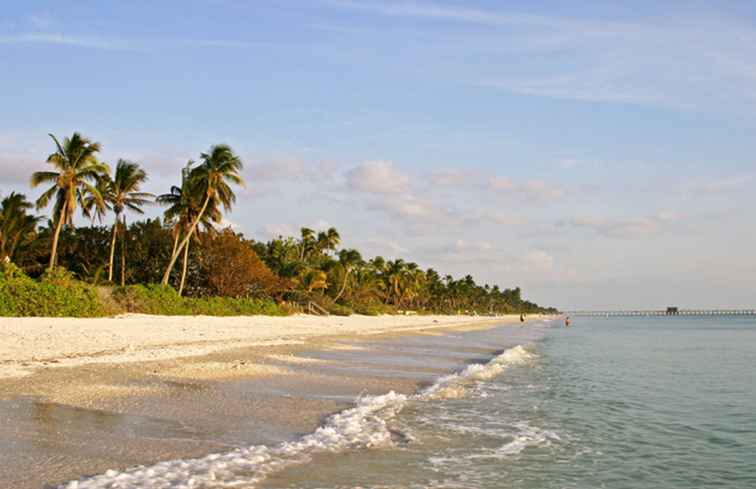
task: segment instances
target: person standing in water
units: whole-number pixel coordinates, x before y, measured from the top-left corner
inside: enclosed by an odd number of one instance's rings
[[[569,327],[571,325],[571,321],[569,316],[566,316],[565,321],[565,327]]]
[[[524,323],[525,319],[524,313],[523,315],[521,312],[520,317],[520,322],[523,323]]]

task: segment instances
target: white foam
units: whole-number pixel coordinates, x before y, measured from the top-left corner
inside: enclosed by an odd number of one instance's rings
[[[321,452],[339,452],[350,449],[388,446],[392,445],[392,435],[387,423],[398,414],[409,400],[424,401],[440,398],[454,398],[464,394],[464,382],[491,379],[510,366],[524,364],[536,357],[520,345],[506,351],[486,364],[470,365],[460,372],[439,379],[434,385],[414,396],[407,396],[393,392],[379,396],[366,396],[358,398],[354,407],[332,416],[316,431],[293,442],[287,442],[275,447],[259,446],[240,448],[224,454],[213,454],[199,459],[165,461],[149,467],[136,467],[121,472],[110,470],[101,475],[64,484],[59,489],[138,489],[252,488],[269,474],[290,465],[307,462],[310,454]]]
[[[458,393],[454,388],[470,381],[477,381],[489,380],[499,375],[508,367],[528,364],[536,358],[536,354],[532,353],[522,346],[518,345],[505,351],[485,364],[472,364],[468,366],[463,370],[457,373],[442,377],[434,384],[422,392],[419,396],[431,399],[435,399],[443,397],[443,393],[449,392],[455,395]]]

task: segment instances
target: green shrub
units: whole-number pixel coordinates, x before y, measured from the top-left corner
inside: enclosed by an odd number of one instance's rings
[[[355,313],[364,315],[373,316],[377,316],[387,314],[395,314],[396,312],[394,308],[390,306],[386,305],[382,303],[362,303],[358,304],[354,304],[353,307]]]
[[[0,273],[0,316],[23,317],[27,316],[44,317],[95,317],[108,315],[111,311],[104,307],[98,296],[97,290],[92,286],[75,280],[71,274],[59,268],[45,273],[40,281],[36,281],[27,276],[13,264],[3,264]]]
[[[173,287],[154,284],[149,285],[135,285],[114,289],[113,298],[128,312],[159,315],[200,315],[223,316],[266,315],[276,316],[285,315],[285,311],[272,300],[220,297],[187,298],[179,296]]]

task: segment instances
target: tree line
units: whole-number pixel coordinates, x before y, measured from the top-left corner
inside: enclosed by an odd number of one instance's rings
[[[139,163],[120,159],[113,168],[99,160],[100,145],[76,132],[62,141],[51,135],[55,151],[46,158],[51,170],[32,173],[31,187],[46,186],[34,204],[22,194],[12,192],[0,201],[0,262],[11,262],[33,278],[63,267],[80,280],[91,283],[112,285],[155,284],[175,288],[178,294],[193,297],[265,298],[292,305],[312,301],[332,312],[347,314],[354,312],[373,314],[410,310],[421,312],[490,314],[552,312],[524,299],[520,289],[477,284],[471,275],[458,279],[401,259],[364,258],[358,250],[343,247],[337,229],[317,230],[302,228],[299,236],[279,237],[265,242],[253,240],[222,226],[223,217],[236,203],[235,188],[243,186],[242,161],[228,145],[217,144],[181,169],[180,182],[159,196],[141,190],[149,176]],[[164,207],[163,217],[127,222],[127,214],[141,215],[149,204]],[[74,216],[81,215],[92,222],[87,226],[74,226]],[[51,208],[49,218],[37,215],[35,211]]]

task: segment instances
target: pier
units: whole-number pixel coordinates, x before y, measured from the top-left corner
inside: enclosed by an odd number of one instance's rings
[[[653,310],[608,310],[604,311],[594,310],[588,310],[568,311],[564,313],[570,316],[593,317],[630,317],[635,316],[639,317],[662,316],[756,316],[756,309],[687,309],[670,307],[672,308]]]

